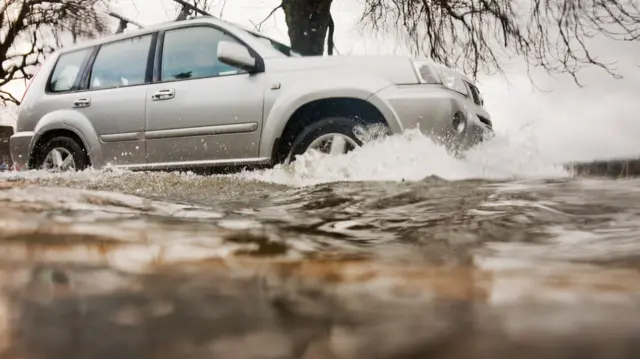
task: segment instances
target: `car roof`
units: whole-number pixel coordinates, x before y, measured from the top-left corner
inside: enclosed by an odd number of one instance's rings
[[[190,19],[175,21],[177,20],[172,20],[146,26],[142,28],[130,30],[121,33],[101,36],[99,38],[87,40],[77,44],[65,46],[56,50],[60,54],[91,47],[110,42],[151,33],[161,30],[186,24],[209,24],[239,26],[213,17],[203,16]],[[244,27],[243,30],[247,31]]]

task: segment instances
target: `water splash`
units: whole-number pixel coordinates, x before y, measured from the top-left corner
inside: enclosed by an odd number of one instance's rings
[[[224,181],[231,185],[238,180],[276,184],[288,186],[302,187],[324,183],[347,181],[419,181],[432,175],[448,180],[481,179],[495,179],[499,180],[566,177],[570,174],[552,159],[542,156],[537,148],[535,138],[527,137],[527,131],[516,134],[498,134],[492,139],[467,151],[462,157],[456,158],[435,142],[417,130],[407,130],[403,134],[390,136],[364,133],[365,145],[344,155],[328,155],[312,150],[296,158],[292,163],[265,170],[247,171],[230,175],[200,176],[190,172],[184,173],[132,172],[128,170],[109,167],[101,170],[88,170],[71,173],[51,173],[43,171],[8,172],[0,173],[0,180],[23,180],[50,183],[86,183],[90,188],[115,189],[109,183],[124,185],[131,182],[157,180],[156,191],[168,190],[167,182],[197,185],[202,182]]]
[[[243,179],[251,179],[293,186],[305,186],[337,181],[418,181],[430,176],[435,176],[450,180],[458,180],[474,178],[501,179],[530,178],[553,178],[570,176],[563,168],[549,159],[542,157],[531,142],[526,140],[515,141],[499,134],[489,141],[468,151],[462,158],[455,158],[443,148],[417,130],[409,130],[401,134],[372,140],[352,152],[341,155],[329,155],[314,151],[309,151],[288,165],[278,165],[272,169],[257,171],[244,172],[236,176]]]

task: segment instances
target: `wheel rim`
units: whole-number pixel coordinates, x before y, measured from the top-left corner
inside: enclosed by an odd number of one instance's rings
[[[348,136],[341,134],[335,133],[331,133],[320,136],[316,139],[309,145],[308,149],[314,149],[323,153],[334,155],[339,154],[344,154],[358,147],[358,145],[353,139]]]
[[[53,149],[49,152],[45,158],[42,169],[57,172],[76,171],[76,166],[75,161],[70,151],[62,147],[58,147]]]

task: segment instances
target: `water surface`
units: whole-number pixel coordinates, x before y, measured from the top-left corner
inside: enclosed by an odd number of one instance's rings
[[[288,167],[232,175],[202,176],[180,173],[149,173],[106,170],[72,174],[4,173],[0,179],[0,271],[3,294],[0,307],[1,350],[10,358],[177,358],[492,358],[518,356],[528,358],[637,358],[640,329],[640,179],[602,179],[573,176],[557,165],[518,148],[513,157],[493,143],[460,159],[451,158],[420,136],[410,135],[370,144],[344,157],[324,157],[312,153]]]

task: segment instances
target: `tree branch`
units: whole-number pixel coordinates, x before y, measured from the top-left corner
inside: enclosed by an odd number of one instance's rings
[[[32,67],[39,64],[54,48],[47,43],[53,42],[59,47],[61,35],[71,35],[74,42],[80,37],[92,38],[107,31],[106,11],[109,0],[6,0],[0,7],[0,27],[4,30],[5,36],[0,42],[0,87],[20,79],[28,80],[32,77],[31,72]],[[7,92],[3,90],[2,97],[3,103],[12,102],[19,104],[18,100]],[[18,49],[22,46],[29,47],[22,52]]]
[[[226,0],[222,0],[221,7],[219,14],[219,18],[222,18],[223,16],[223,15],[227,2]]]
[[[327,45],[328,55],[333,55],[333,52],[335,48],[334,42],[334,38],[335,24],[332,16],[330,13],[329,17],[328,34]]]
[[[261,31],[261,28],[263,24],[267,21],[274,15],[276,11],[283,8],[283,4],[282,3],[270,11],[270,13],[260,22],[257,25],[252,23],[257,31]]]
[[[556,73],[570,74],[579,86],[577,74],[584,66],[595,66],[618,78],[612,69],[612,63],[605,63],[594,56],[588,45],[589,40],[597,36],[620,41],[640,41],[640,7],[636,0],[531,0],[526,15],[519,13],[522,3],[511,0],[365,0],[365,9],[359,23],[376,31],[397,29],[413,53],[423,53],[434,60],[450,66],[460,67],[475,78],[479,72],[502,72],[503,60],[514,55],[523,57],[527,64],[527,72],[533,68],[542,68],[551,74]]]
[[[1,89],[0,90],[0,100],[5,107],[9,102],[16,105],[20,105],[20,101],[16,98],[10,93]]]

